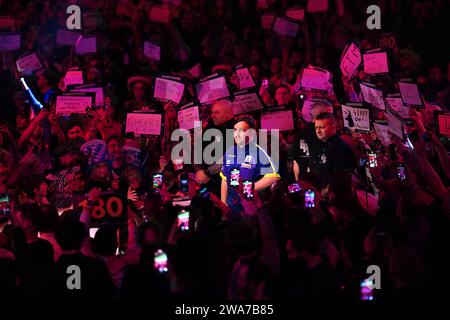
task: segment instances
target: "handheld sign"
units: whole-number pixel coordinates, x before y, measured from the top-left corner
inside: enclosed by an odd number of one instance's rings
[[[56,101],[56,111],[55,109],[56,114],[70,115],[71,114],[86,114],[86,109],[92,107],[93,99],[93,94],[91,95],[83,94],[75,95],[67,95],[57,96]]]
[[[387,119],[388,121],[389,131],[393,134],[402,139],[403,139],[403,133],[402,122],[395,114],[391,112],[389,108],[386,111]]]
[[[80,36],[75,45],[77,54],[82,54],[93,53],[97,52],[97,42],[96,37],[84,37]]]
[[[399,94],[390,94],[392,95],[388,95],[385,99],[387,104],[391,109],[393,111],[398,114],[401,118],[405,120],[410,119],[410,107],[404,105],[401,98]]]
[[[94,105],[100,107],[105,105],[104,100],[103,88],[102,87],[88,86],[80,86],[75,88],[70,92],[91,92],[95,94]]]
[[[236,73],[238,80],[239,84],[239,88],[242,89],[252,88],[256,86],[252,76],[248,68],[244,67],[236,69]]]
[[[439,134],[448,137],[450,137],[450,113],[443,113],[441,112],[437,114],[437,120],[438,124]]]
[[[152,59],[157,61],[161,61],[160,60],[161,49],[160,46],[150,41],[145,41],[144,44],[144,54],[147,58]]]
[[[387,54],[386,52],[375,52],[371,53],[367,53],[363,54],[364,72],[368,74],[376,74],[387,73],[389,72]]]
[[[309,122],[313,122],[313,118],[312,111],[314,107],[315,104],[319,102],[322,103],[329,105],[330,107],[332,106],[331,102],[325,99],[315,98],[309,98],[305,100],[304,100],[301,112],[302,112],[302,117],[305,121]]]
[[[302,21],[304,20],[305,10],[299,7],[294,7],[289,9],[285,12],[285,16],[298,21]]]
[[[352,131],[356,131],[369,132],[370,130],[370,124],[369,109],[362,107],[362,104],[355,104],[357,103],[352,104],[348,103],[347,105],[342,105],[342,113],[344,122],[344,126]]]
[[[283,131],[289,131],[294,129],[293,112],[290,110],[286,111],[278,111],[265,113],[261,115],[261,128],[270,130],[271,129]]]
[[[135,136],[146,135],[160,135],[161,131],[161,121],[162,117],[161,114],[137,113],[128,113],[126,120],[126,133],[133,132]]]
[[[99,226],[113,224],[120,224],[126,222],[126,209],[127,207],[122,196],[112,191],[106,191],[101,194],[99,199],[97,203],[93,206],[91,213],[91,226]],[[86,193],[75,193],[73,196],[73,201],[74,207],[82,207],[84,208],[88,206],[88,201]]]
[[[65,86],[67,86],[83,84],[83,75],[82,71],[67,71],[66,76],[65,74],[64,82]]]
[[[241,114],[263,109],[264,107],[259,97],[256,92],[252,92],[247,90],[242,90],[244,91],[234,92],[233,111],[234,115]]]
[[[16,64],[17,69],[19,73],[26,75],[32,74],[33,72],[42,68],[43,66],[39,58],[35,52],[31,52],[24,55],[23,55],[17,59]]]
[[[80,36],[80,34],[75,32],[62,29],[58,29],[57,31],[56,38],[56,44],[63,45],[75,46],[76,43]]]
[[[360,85],[361,92],[363,96],[364,101],[365,101],[378,109],[383,110],[387,109],[385,107],[383,95],[383,91],[382,90],[377,88],[373,85],[368,83],[361,82]]]
[[[328,0],[308,0],[307,5],[307,11],[312,13],[319,12],[324,12],[328,11]]]
[[[407,105],[419,107],[423,107],[424,105],[417,84],[404,81],[401,81],[398,83],[401,97],[404,104]]]
[[[261,15],[261,27],[265,30],[272,30],[272,28],[274,24],[276,16],[276,15],[272,13],[270,14],[265,14]]]
[[[21,39],[20,34],[1,34],[0,37],[0,52],[10,51],[14,51],[20,49],[21,47]]]
[[[285,18],[277,17],[274,24],[273,31],[280,35],[286,36],[288,37],[295,38],[299,29],[299,25],[296,23],[289,20]]]
[[[195,86],[196,90],[198,99],[201,104],[212,102],[212,101],[227,97],[230,95],[228,89],[225,77],[221,76],[214,75],[201,80]]]
[[[183,83],[179,82],[182,79],[178,77],[165,76],[155,77],[154,97],[161,100],[166,101],[171,101],[177,104],[179,104],[182,98],[185,86]],[[173,81],[177,79],[179,81]]]
[[[171,12],[169,8],[168,7],[160,6],[154,6],[150,9],[149,16],[149,20],[151,21],[165,23],[170,23],[171,19]]]
[[[353,43],[352,43],[348,46],[347,46],[341,58],[340,64],[340,68],[342,73],[345,78],[350,79],[354,76],[358,68],[361,63],[361,53],[358,47]]]
[[[309,67],[303,69],[302,74],[300,85],[301,87],[309,89],[314,89],[319,90],[328,91],[332,85],[329,81],[331,78],[331,74],[327,70],[317,67],[311,66],[307,66]]]
[[[201,127],[201,122],[199,116],[199,110],[197,106],[192,107],[184,109],[178,111],[178,119],[179,127],[182,129],[190,130],[196,127],[196,125]]]
[[[388,124],[386,123],[387,124],[375,122],[373,124],[376,134],[378,138],[385,147],[388,147],[392,142],[390,137],[390,133]]]
[[[11,32],[15,32],[15,24],[16,26],[15,18],[12,16],[0,16],[0,30],[2,31]]]

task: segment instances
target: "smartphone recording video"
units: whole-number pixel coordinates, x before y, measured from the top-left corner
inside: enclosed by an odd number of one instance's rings
[[[406,180],[406,174],[405,167],[402,163],[398,163],[400,164],[397,164],[397,176],[399,180],[403,182],[404,181]]]
[[[5,194],[0,194],[0,215],[5,215],[3,216],[10,215],[11,212],[10,207],[10,199],[8,194],[4,193]]]
[[[301,191],[301,189],[298,183],[296,182],[294,183],[292,183],[288,185],[288,193],[290,194],[297,193]]]
[[[168,261],[167,254],[162,250],[160,249],[156,251],[154,255],[154,267],[160,274],[164,274],[168,272]]]
[[[189,178],[188,174],[184,173],[180,175],[180,191],[185,193],[189,192]]]
[[[370,168],[374,168],[377,167],[378,163],[377,165],[377,154],[375,153],[369,153],[368,156],[369,166]]]
[[[370,300],[374,300],[373,289],[373,282],[367,278],[360,283],[360,300],[366,300],[364,301]]]
[[[243,195],[245,199],[250,200],[254,198],[253,190],[254,190],[253,182],[249,181],[244,181],[243,184]]]
[[[305,208],[314,208],[315,206],[315,192],[312,190],[310,189],[305,191],[305,199],[304,204],[305,202]]]
[[[161,189],[163,181],[163,177],[162,174],[157,174],[153,175],[153,188],[156,189]]]
[[[240,170],[238,169],[233,169],[230,174],[230,186],[232,187],[237,188],[239,187],[240,179]]]
[[[177,227],[183,232],[189,231],[190,213],[190,212],[183,209],[178,213],[177,220]]]

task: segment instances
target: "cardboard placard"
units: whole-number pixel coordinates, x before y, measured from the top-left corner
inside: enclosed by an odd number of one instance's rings
[[[401,82],[401,81],[398,83],[399,87],[400,93],[402,100],[405,105],[418,106],[423,106],[423,102],[417,85],[416,83]]]
[[[353,77],[361,63],[361,53],[358,47],[353,43],[352,43],[348,46],[347,46],[341,58],[340,64],[340,68],[342,73],[345,78],[350,79]]]
[[[76,43],[80,36],[80,34],[75,32],[62,29],[58,29],[57,31],[56,38],[56,44],[64,45],[75,46]]]
[[[344,123],[344,127],[345,127],[353,131],[357,131],[370,132],[370,122],[369,109],[365,108],[355,107],[346,105],[342,105],[342,112]]]
[[[387,54],[386,52],[375,52],[373,53],[367,53],[363,54],[364,72],[368,74],[375,74],[388,73],[389,71],[388,63]]]
[[[126,133],[133,132],[135,136],[144,135],[161,135],[161,124],[162,114],[136,113],[128,113],[126,120]]]
[[[288,37],[295,38],[299,29],[299,24],[280,17],[277,17],[274,24],[273,31],[280,35],[286,36]]]
[[[304,20],[305,10],[297,7],[298,8],[291,8],[286,11],[285,16],[298,21],[302,21]]]
[[[272,30],[275,21],[276,15],[274,14],[265,14],[261,15],[261,25],[264,30]]]
[[[83,75],[82,71],[67,71],[66,76],[65,74],[64,82],[65,86],[76,85],[83,84]]]
[[[375,131],[376,134],[378,138],[385,147],[388,147],[392,142],[390,137],[390,133],[388,124],[383,124],[375,122],[373,124]]]
[[[16,26],[15,18],[12,16],[0,16],[0,30],[10,32],[15,32],[15,24]]]
[[[101,87],[86,87],[82,88],[76,88],[71,91],[72,92],[91,92],[95,94],[94,102],[94,106],[104,106],[104,101],[103,88]]]
[[[78,54],[82,54],[93,53],[97,52],[97,42],[96,37],[80,37],[77,41],[75,46],[76,48],[76,53]]]
[[[369,84],[365,83],[360,83],[361,92],[363,96],[364,101],[365,101],[370,104],[374,107],[381,110],[385,110],[386,108],[385,107],[383,95],[383,91]]]
[[[166,23],[170,23],[171,21],[171,11],[168,7],[160,6],[154,6],[150,9],[149,16],[149,20],[156,22]]]
[[[396,37],[392,34],[385,34],[379,39],[378,40],[378,47],[381,48],[387,48],[392,49],[396,47],[397,46],[397,42]]]
[[[198,99],[201,104],[206,103],[223,98],[230,96],[228,89],[225,77],[221,76],[220,77],[216,77],[212,79],[201,82],[195,85]]]
[[[327,70],[315,67],[308,67],[303,69],[300,86],[304,88],[312,89],[323,90],[327,91],[332,84],[329,82],[331,75]]]
[[[56,101],[56,114],[62,114],[66,115],[75,114],[86,114],[86,108],[92,108],[93,96],[91,95],[64,95],[62,96],[57,96]]]
[[[177,104],[181,101],[183,94],[185,86],[183,83],[159,77],[156,77],[155,81],[154,96],[155,98],[160,99],[164,101],[171,101]]]
[[[27,54],[20,57],[19,58],[16,62],[16,66],[19,73],[24,74],[31,74],[35,71],[41,69],[43,66],[39,58],[35,52],[32,52]]]
[[[234,97],[235,99],[233,102],[233,111],[234,115],[237,115],[263,109],[264,107],[257,93],[253,92],[248,92],[244,93],[240,93],[242,94],[235,93]]]
[[[145,41],[144,44],[144,54],[147,58],[152,59],[158,61],[160,61],[161,50],[160,46],[150,41]]]
[[[449,137],[450,135],[450,113],[441,113],[437,115],[438,122],[439,134]]]
[[[403,139],[403,130],[402,123],[401,119],[397,118],[397,116],[390,111],[389,108],[386,111],[387,119],[388,121],[389,131],[393,134],[402,139]]]
[[[328,0],[308,0],[307,7],[307,11],[312,13],[319,12],[323,12],[328,11]]]
[[[404,105],[400,96],[398,95],[392,95],[386,97],[386,102],[391,109],[396,113],[403,119],[410,119],[410,114],[409,116],[410,111],[410,107]]]
[[[196,127],[201,127],[202,124],[199,117],[199,110],[197,106],[193,106],[195,107],[188,108],[178,111],[178,119],[179,127],[182,129],[190,130]]]
[[[99,200],[92,209],[90,227],[99,227],[105,225],[114,225],[126,223],[126,216],[127,205],[122,195],[111,191],[104,191],[100,196]],[[80,207],[84,208],[88,206],[87,194],[84,192],[73,193],[73,204],[74,208]]]
[[[21,39],[20,34],[0,34],[0,52],[10,51],[19,50],[21,47]]]
[[[289,110],[287,111],[278,111],[265,113],[261,115],[261,128],[270,130],[271,129],[277,129],[281,131],[289,131],[294,129],[293,112]]]
[[[241,68],[236,70],[236,74],[238,79],[240,89],[243,89],[252,88],[256,86],[251,74],[248,68]]]

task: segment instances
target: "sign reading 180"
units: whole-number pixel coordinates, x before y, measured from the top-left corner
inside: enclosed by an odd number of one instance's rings
[[[97,205],[94,206],[91,213],[91,218],[99,220],[105,218],[106,214],[113,218],[118,218],[122,216],[123,212],[123,204],[122,199],[116,196],[112,195],[113,196],[103,195],[98,201]],[[87,198],[78,204],[81,207],[85,208],[88,204]]]

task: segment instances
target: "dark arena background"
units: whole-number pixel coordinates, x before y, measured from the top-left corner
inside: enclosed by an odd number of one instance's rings
[[[133,306],[162,312],[156,319],[241,318],[290,319],[289,312],[300,315],[298,306],[350,305],[367,307],[416,301],[441,301],[450,299],[450,40],[450,0],[302,0],[197,0],[37,1],[0,0],[0,298],[3,304],[52,306],[79,305]]]

